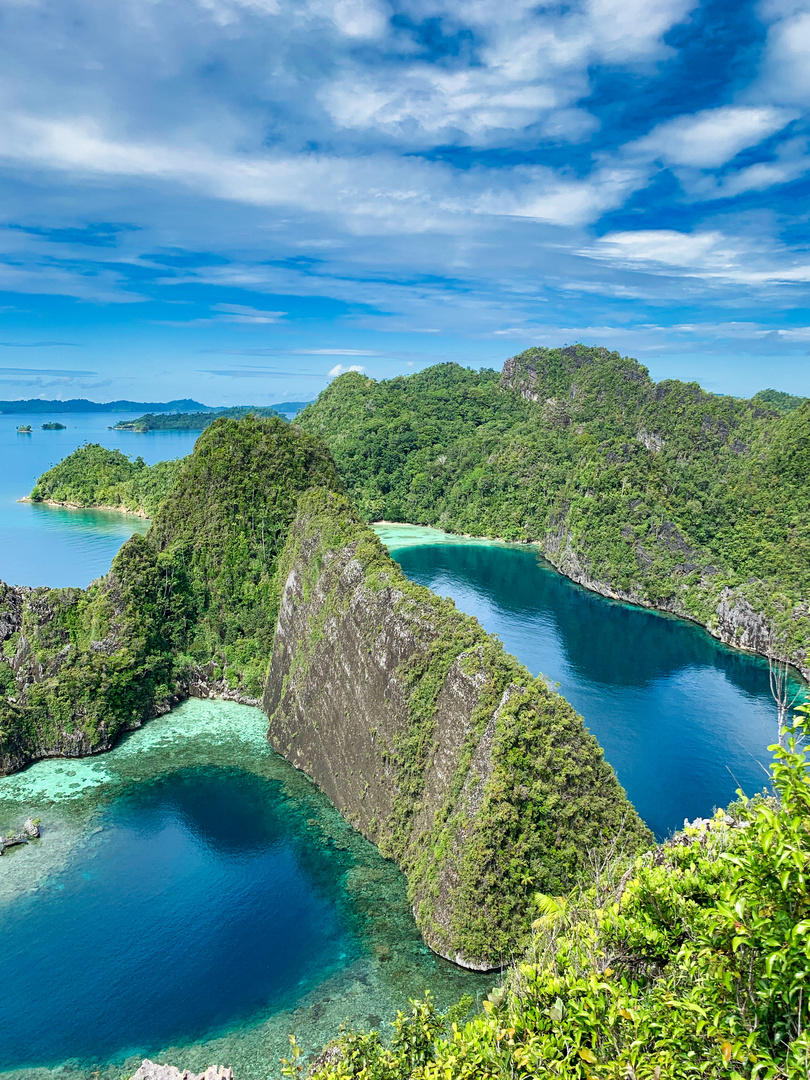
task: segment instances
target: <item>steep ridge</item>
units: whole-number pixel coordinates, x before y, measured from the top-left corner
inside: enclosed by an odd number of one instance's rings
[[[346,487],[364,517],[435,525],[453,532],[531,542],[565,575],[600,593],[694,619],[727,644],[787,659],[810,677],[810,402],[793,403],[784,414],[766,403],[710,394],[694,383],[653,382],[642,364],[605,349],[578,345],[559,349],[532,349],[507,361],[501,374],[445,364],[380,384],[358,373],[342,374],[299,417],[303,428],[327,441]]]
[[[422,587],[409,582],[344,498],[319,490],[304,495],[277,572],[283,587],[273,655],[264,700],[272,746],[314,779],[345,817],[406,871],[418,926],[431,948],[465,966],[487,970],[507,960],[526,934],[535,891],[558,894],[573,885],[589,852],[617,843],[632,852],[649,844],[650,836],[625,796],[595,739],[568,703],[520,665],[472,619]]]
[[[108,749],[121,731],[137,726],[192,692],[218,694],[256,703],[260,697],[271,652],[278,600],[274,582],[274,564],[295,514],[299,494],[315,484],[340,488],[332,461],[323,444],[278,419],[218,420],[200,436],[193,454],[178,464],[175,479],[146,536],[133,536],[119,551],[108,574],[85,590],[0,587],[0,773],[9,772],[43,756],[76,756]]]

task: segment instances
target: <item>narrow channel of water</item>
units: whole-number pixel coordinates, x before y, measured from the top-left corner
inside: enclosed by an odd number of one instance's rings
[[[442,1007],[490,988],[493,979],[466,973],[430,953],[415,928],[401,873],[346,823],[309,780],[271,750],[266,740],[267,720],[260,710],[224,702],[192,700],[127,737],[110,753],[90,759],[44,761],[0,781],[0,829],[18,829],[28,814],[42,819],[42,840],[9,851],[0,858],[0,937],[4,943],[0,992],[0,1075],[7,1080],[115,1080],[132,1074],[144,1055],[200,1071],[214,1062],[232,1065],[239,1080],[277,1078],[291,1031],[310,1055],[316,1053],[346,1022],[357,1027],[379,1026],[429,989]]]
[[[738,786],[750,795],[768,784],[769,745],[776,740],[776,709],[770,695],[767,662],[723,646],[695,624],[604,599],[564,578],[526,546],[472,541],[413,526],[383,526],[376,530],[410,578],[454,600],[460,609],[473,615],[534,673],[547,676],[583,716],[640,813],[660,838],[682,826],[685,817],[705,816],[733,800]]]

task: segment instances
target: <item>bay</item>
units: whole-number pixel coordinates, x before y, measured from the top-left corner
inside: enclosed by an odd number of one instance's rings
[[[125,737],[110,753],[94,758],[43,761],[0,781],[0,828],[17,830],[27,814],[42,819],[42,839],[0,857],[0,939],[3,943],[0,989],[0,1075],[9,1080],[117,1080],[134,1072],[144,1055],[200,1071],[212,1063],[231,1064],[240,1080],[276,1078],[294,1031],[306,1055],[316,1054],[344,1022],[356,1027],[379,1027],[429,988],[441,1008],[491,988],[493,978],[467,973],[429,952],[415,928],[402,873],[348,825],[314,785],[268,746],[266,717],[260,710],[227,702],[192,700]]]
[[[694,623],[605,599],[564,578],[529,546],[471,540],[416,526],[383,525],[376,530],[409,578],[453,599],[459,608],[475,617],[536,675],[543,673],[575,707],[599,741],[633,803],[660,839],[683,825],[684,819],[705,816],[735,800],[738,787],[750,796],[768,786],[769,745],[776,741],[776,708],[770,694],[767,661],[723,646]],[[796,677],[794,690],[804,688]]]

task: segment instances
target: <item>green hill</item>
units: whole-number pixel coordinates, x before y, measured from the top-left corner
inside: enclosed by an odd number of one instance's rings
[[[298,419],[304,429],[325,439],[348,490],[368,520],[385,519],[439,526],[449,531],[537,543],[545,556],[568,576],[597,591],[694,618],[729,644],[787,655],[807,673],[810,644],[810,401],[785,414],[763,403],[709,394],[695,383],[653,382],[644,366],[607,350],[576,345],[562,349],[532,349],[506,362],[503,373],[469,370],[450,363],[380,383],[356,372],[340,375]]]
[[[147,413],[133,420],[116,422],[113,430],[125,430],[143,433],[149,431],[172,430],[183,430],[202,431],[218,418],[226,418],[237,419],[249,413],[261,418],[274,417],[284,418],[275,407],[265,406],[239,406],[231,408],[220,409],[203,412]]]
[[[174,480],[180,465],[179,461],[172,460],[147,466],[141,457],[132,460],[118,450],[109,450],[97,444],[85,444],[42,475],[37,482],[29,497],[34,502],[44,501],[79,507],[104,507],[152,516],[165,496]]]

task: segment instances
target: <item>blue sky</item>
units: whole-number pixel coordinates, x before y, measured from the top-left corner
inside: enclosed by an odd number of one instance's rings
[[[379,379],[445,360],[500,367],[504,358],[534,344],[601,343],[641,359],[657,377],[696,379],[712,390],[746,395],[766,385],[809,394],[810,1],[603,0],[540,5],[517,0],[115,0],[4,0],[0,19],[0,397],[167,398],[190,395],[211,404],[312,398],[336,372],[357,365]]]

